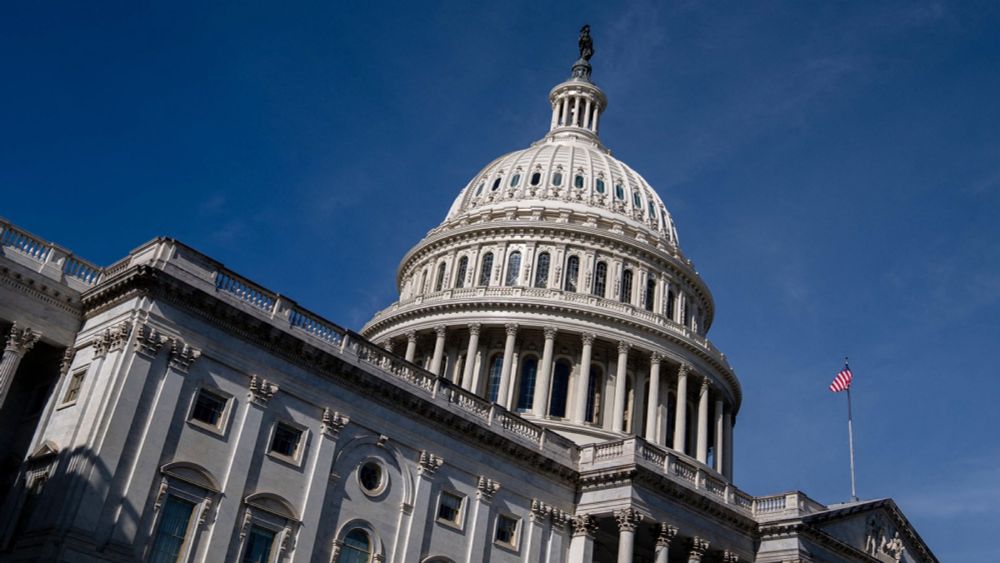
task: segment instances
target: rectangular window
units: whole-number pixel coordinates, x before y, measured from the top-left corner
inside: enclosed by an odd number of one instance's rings
[[[74,372],[71,376],[63,399],[63,403],[75,402],[79,396],[86,374],[85,370]]]
[[[217,427],[221,426],[222,419],[228,400],[227,398],[219,394],[203,388],[198,393],[191,414],[191,419],[196,420]]]
[[[463,497],[449,492],[441,492],[440,502],[436,519],[457,525],[461,525],[461,510],[463,503]]]
[[[302,435],[302,431],[287,424],[283,423],[278,423],[275,430],[270,447],[270,451],[290,458],[295,458],[299,447],[299,443]]]
[[[175,563],[181,557],[189,525],[190,518],[195,504],[171,495],[167,499],[162,509],[162,514],[156,535],[153,542],[149,560],[150,563]]]
[[[271,552],[275,537],[275,532],[255,525],[251,527],[247,539],[247,543],[242,562],[245,563],[266,563],[270,560]]]
[[[517,531],[519,520],[513,517],[501,515],[498,518],[495,538],[496,542],[512,547],[516,547]]]

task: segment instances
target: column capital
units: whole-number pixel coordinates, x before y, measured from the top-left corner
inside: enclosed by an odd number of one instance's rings
[[[151,358],[156,356],[161,348],[169,339],[165,336],[159,333],[157,329],[146,323],[137,326],[137,352]]]
[[[276,394],[279,389],[277,385],[255,375],[252,375],[249,386],[249,397],[253,403],[262,406],[266,406],[270,399]]]
[[[517,335],[518,329],[518,324],[514,323],[508,323],[504,325],[506,334],[509,337],[513,337]]]
[[[349,417],[342,415],[338,412],[325,408],[323,414],[321,428],[322,434],[328,435],[335,439],[339,437],[340,432],[350,421]]]
[[[618,341],[618,354],[628,354],[632,346],[630,343],[623,341]]]
[[[569,513],[551,506],[550,518],[553,528],[563,531],[573,524],[574,519]]]
[[[65,376],[69,371],[71,367],[76,351],[72,344],[67,347],[65,351],[62,359],[60,363],[60,375]]]
[[[596,536],[598,525],[595,517],[589,514],[585,513],[573,517],[573,535],[578,536],[585,535],[591,538]]]
[[[679,377],[687,375],[693,371],[693,367],[691,364],[684,362],[686,363],[681,363],[678,369],[678,375]]]
[[[415,343],[417,339],[417,332],[414,330],[410,330],[405,333],[406,339],[407,337],[408,342],[413,342]]]
[[[543,328],[544,338],[547,340],[551,340],[555,338],[558,333],[558,329],[553,326],[546,326]]]
[[[725,550],[723,554],[723,563],[738,563],[740,558],[738,554],[729,550]]]
[[[480,476],[477,485],[477,499],[483,502],[487,503],[491,502],[496,493],[501,487],[499,483],[491,479],[489,479],[483,476]]]
[[[669,547],[669,546],[678,533],[678,527],[665,523],[660,523],[658,526],[658,533],[656,539],[656,545],[659,547]]]
[[[433,329],[437,337],[441,338],[446,336],[447,330],[446,325],[435,325]]]
[[[16,320],[12,325],[6,343],[5,350],[22,355],[26,353],[37,343],[41,336],[41,333],[30,328],[18,328]]]
[[[131,331],[131,325],[127,321],[123,321],[107,329],[97,336],[92,343],[94,347],[94,357],[100,357],[104,356],[109,352],[123,348]]]
[[[653,364],[660,364],[663,358],[662,354],[656,351],[655,351],[650,354],[650,363]]]
[[[478,336],[480,333],[482,324],[478,323],[471,323],[467,325],[470,335]]]
[[[593,344],[596,338],[596,334],[592,333],[584,333],[581,335],[582,341],[584,346],[589,346]]]
[[[700,388],[700,394],[708,393],[712,386],[712,383],[709,377],[705,376],[702,380]]]
[[[179,338],[172,338],[171,342],[169,366],[180,372],[184,373],[188,372],[192,363],[201,356],[201,352],[193,348]]]
[[[443,465],[444,461],[440,456],[430,453],[426,450],[421,450],[418,462],[418,473],[421,475],[429,478],[433,476],[437,469]]]
[[[691,539],[691,548],[689,561],[694,562],[700,562],[702,558],[709,548],[710,542],[700,537],[696,536]]]
[[[529,518],[531,522],[538,523],[543,522],[545,518],[549,516],[553,511],[552,507],[537,499],[532,499],[530,509]]]
[[[614,515],[620,531],[634,532],[636,528],[643,518],[643,515],[633,508],[627,508],[614,511]]]

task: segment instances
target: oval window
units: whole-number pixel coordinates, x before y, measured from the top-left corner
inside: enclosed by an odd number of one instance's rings
[[[515,174],[512,178],[510,184],[511,187],[516,187],[519,183],[520,178],[520,174]]]
[[[531,179],[530,181],[532,186],[537,186],[540,182],[541,178],[541,174],[540,172],[536,172],[532,174]]]
[[[576,175],[574,179],[574,186],[579,189],[582,189],[584,186],[584,177],[581,175]]]
[[[361,467],[358,472],[358,480],[361,487],[365,493],[374,495],[382,492],[384,485],[384,477],[381,465],[375,461],[367,461]]]
[[[492,186],[491,190],[494,191],[498,189],[501,183],[501,178],[499,177],[497,178],[496,178]]]
[[[553,176],[552,181],[553,185],[556,186],[560,186],[562,182],[562,175],[560,172],[556,172]]]
[[[603,179],[598,178],[595,182],[595,187],[597,192],[601,194],[605,193],[605,184],[603,180]]]

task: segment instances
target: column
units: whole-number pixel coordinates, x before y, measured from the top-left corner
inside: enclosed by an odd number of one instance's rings
[[[594,541],[597,529],[597,524],[596,520],[592,515],[584,513],[575,517],[573,521],[573,527],[574,531],[569,550],[568,563],[593,563]]]
[[[415,357],[416,348],[417,340],[416,331],[410,331],[406,333],[407,341],[407,346],[405,354],[405,360],[409,362],[413,362]]]
[[[612,430],[616,432],[622,432],[626,397],[626,374],[628,355],[630,344],[620,341],[618,345],[618,360],[616,368],[616,373],[615,392],[612,425]]]
[[[478,345],[481,326],[479,323],[473,323],[468,325],[469,337],[465,362],[461,384],[462,388],[469,391],[474,391],[472,387],[473,373],[476,363],[476,354],[478,350]]]
[[[678,373],[678,379],[676,396],[675,425],[673,444],[673,449],[683,453],[686,448],[686,437],[687,431],[686,427],[687,395],[687,378],[691,368],[690,364],[681,364]]]
[[[566,512],[552,507],[550,511],[550,532],[548,538],[548,543],[545,550],[545,557],[538,561],[543,561],[546,563],[557,563],[565,561],[564,555],[569,546],[564,547],[568,534],[572,529],[573,518]]]
[[[41,333],[28,328],[18,329],[16,321],[12,325],[0,363],[0,408],[2,408],[22,358],[39,340]]]
[[[668,563],[669,559],[669,546],[678,533],[678,528],[666,523],[660,523],[658,527],[658,534],[656,539],[655,556],[655,563]]]
[[[696,457],[702,463],[707,463],[708,439],[708,412],[710,381],[708,377],[704,377],[699,392],[698,417]]]
[[[465,559],[466,563],[480,562],[485,559],[490,523],[490,505],[496,493],[500,488],[500,484],[483,476],[479,476],[477,486],[476,501],[473,505],[471,519],[469,550]]]
[[[539,562],[543,561],[545,530],[552,508],[537,499],[532,499],[530,509],[527,529],[524,533],[523,548],[523,552],[525,556],[525,561],[535,562]]]
[[[515,342],[518,328],[518,324],[509,323],[505,325],[506,334],[506,338],[498,396],[497,401],[502,407],[509,408],[508,399],[510,388],[511,375]]]
[[[725,457],[724,450],[724,432],[723,415],[724,405],[721,397],[717,397],[715,403],[714,421],[715,425],[714,462],[714,467],[717,472],[723,473]]]
[[[580,97],[574,97],[573,119],[572,126],[580,126]]]
[[[584,422],[586,415],[586,406],[588,398],[591,360],[593,343],[595,339],[595,335],[591,333],[582,334],[582,350],[580,363],[581,375],[577,381],[577,386],[574,395],[574,407],[572,411],[573,422],[579,424]]]
[[[553,104],[552,115],[550,126],[550,130],[555,128],[558,122],[559,108],[559,101]]]
[[[647,404],[645,438],[650,442],[658,443],[657,436],[657,416],[659,408],[660,382],[660,369],[662,357],[658,352],[652,352],[650,359],[650,372],[649,395],[647,398]]]
[[[727,411],[724,415],[723,425],[724,427],[724,454],[723,473],[731,482],[733,478],[733,436],[732,432],[733,428],[731,412]]]
[[[446,336],[446,327],[442,325],[434,326],[434,331],[436,335],[435,345],[430,368],[430,371],[436,375],[440,376],[442,360],[443,356]]]
[[[420,561],[422,545],[428,520],[434,517],[431,508],[433,477],[436,471],[443,463],[443,459],[422,449],[419,456],[417,469],[418,477],[415,484],[413,507],[411,511],[410,523],[404,546],[401,550],[404,554],[403,561]]]
[[[644,516],[631,507],[613,512],[614,513],[619,529],[618,555],[617,559],[618,563],[633,563],[635,532],[636,528]]]
[[[564,97],[561,101],[562,106],[561,115],[561,124],[564,126],[570,125],[567,122],[567,116],[569,104],[568,102],[569,100]]]
[[[594,133],[598,133],[598,121],[600,113],[600,108],[598,107],[594,109],[593,119],[591,129]]]
[[[589,127],[591,118],[591,100],[588,98],[585,105],[584,117],[582,125],[585,128]]]
[[[308,562],[313,555],[314,547],[318,539],[319,526],[315,525],[320,520],[338,439],[341,431],[349,422],[349,418],[325,407],[323,414],[315,452],[310,456],[311,460],[308,471],[308,478],[302,517],[306,525],[301,527],[295,542],[294,561]]]
[[[700,563],[703,557],[708,550],[710,543],[702,538],[696,536],[691,539],[691,548],[689,553],[688,562],[691,563]]]
[[[534,390],[534,395],[532,404],[533,408],[533,413],[537,416],[542,417],[547,415],[550,389],[551,385],[551,375],[554,340],[558,332],[556,328],[551,326],[547,326],[543,328],[544,334],[544,343],[542,359]]]

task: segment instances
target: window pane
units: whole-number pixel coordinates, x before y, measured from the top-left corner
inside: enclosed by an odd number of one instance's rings
[[[517,520],[513,518],[501,515],[498,518],[496,533],[496,541],[513,546],[515,543],[516,538]]]
[[[267,563],[270,557],[271,548],[275,537],[275,532],[256,526],[252,526],[248,535],[247,544],[243,559],[243,563]]]
[[[175,563],[179,558],[182,552],[190,518],[195,504],[173,496],[168,496],[167,500],[162,509],[163,511],[150,554],[149,563]]]
[[[493,260],[493,253],[488,253],[483,257],[482,264],[482,268],[479,281],[479,285],[484,286],[488,285],[492,274]]]
[[[538,257],[535,281],[534,286],[538,288],[545,288],[548,284],[548,278],[550,261],[550,257],[549,253],[545,252],[539,255]]]
[[[77,399],[85,376],[86,371],[80,371],[73,374],[69,383],[66,394],[62,402],[69,402]]]
[[[505,285],[510,286],[516,285],[519,279],[521,260],[521,252],[516,251],[511,253],[508,259],[507,272],[506,274]]]
[[[205,389],[201,389],[197,397],[192,413],[191,418],[214,426],[218,426],[227,401],[222,397]]]
[[[595,185],[596,191],[601,194],[605,193],[605,185],[604,180],[600,178],[596,180]]]
[[[487,398],[492,402],[496,402],[498,397],[503,359],[502,354],[498,354],[493,357],[490,367],[487,394]]]
[[[620,301],[626,303],[630,303],[631,301],[633,275],[631,270],[625,270],[623,274],[623,279],[621,289]]]
[[[566,404],[568,392],[568,388],[571,368],[568,362],[564,360],[560,360],[556,363],[553,375],[549,415],[553,417],[566,417]]]
[[[646,293],[645,304],[645,309],[648,311],[653,311],[654,307],[654,303],[656,284],[655,280],[651,279],[647,279]]]
[[[459,519],[462,501],[461,497],[450,493],[444,492],[441,497],[437,518],[454,523],[459,523]]]
[[[536,357],[527,357],[522,362],[521,375],[519,387],[517,406],[517,411],[526,411],[531,409],[533,405],[533,398],[535,387],[537,373],[538,361]]]
[[[456,288],[462,288],[464,285],[465,278],[467,274],[468,258],[464,256],[459,260],[458,272],[456,276],[455,285]]]
[[[500,185],[502,178],[498,177],[499,178],[496,178],[492,186],[491,190],[494,191],[498,189]]]
[[[520,174],[515,174],[512,178],[510,184],[511,187],[516,187],[519,183],[520,178]]]
[[[542,173],[536,172],[532,174],[531,179],[531,185],[533,186],[537,186],[540,182],[541,178],[541,174]]]
[[[558,172],[553,175],[553,177],[552,182],[554,186],[560,186],[562,182],[562,174]]]
[[[597,396],[599,372],[595,367],[591,366],[589,376],[587,395],[585,419],[588,422],[596,422],[595,417],[596,413],[595,410],[597,403]]]
[[[581,190],[584,186],[584,177],[580,175],[576,175],[574,179],[574,186],[577,188],[581,188]]]
[[[435,283],[435,291],[441,291],[443,288],[446,267],[445,263],[440,263],[437,272],[437,277]]]
[[[362,530],[354,529],[349,532],[345,538],[342,547],[341,552],[337,560],[338,563],[369,563],[371,552],[370,542],[367,533]]]
[[[605,296],[607,267],[604,262],[598,262],[598,263],[595,269],[595,277],[593,293],[598,296],[603,298]]]
[[[571,256],[567,261],[566,278],[564,286],[566,291],[577,291],[577,279],[579,271],[579,258],[575,256]]]
[[[279,423],[275,431],[271,446],[271,451],[290,457],[294,457],[301,437],[301,431],[287,425]]]

